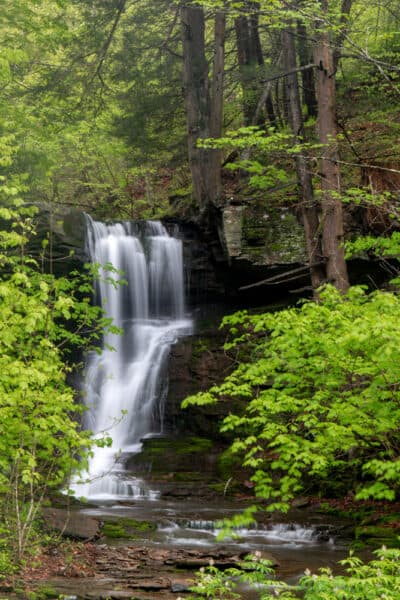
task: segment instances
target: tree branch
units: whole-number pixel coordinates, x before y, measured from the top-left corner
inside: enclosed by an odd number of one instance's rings
[[[310,269],[309,265],[303,265],[303,266],[290,270],[257,282],[255,283],[240,287],[239,290],[241,291],[249,289],[260,286],[266,284],[271,284],[275,285],[300,278]],[[317,263],[311,266],[317,266],[325,263],[321,262]],[[289,278],[288,276],[294,276]]]

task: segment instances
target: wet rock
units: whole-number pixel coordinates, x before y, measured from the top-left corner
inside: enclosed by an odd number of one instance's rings
[[[225,333],[218,329],[220,320],[219,316],[214,323],[208,323],[209,327],[198,334],[182,339],[172,347],[169,359],[169,387],[165,410],[165,426],[172,432],[181,431],[198,436],[211,437],[221,440],[218,423],[223,409],[219,403],[205,407],[192,407],[188,410],[182,410],[181,403],[187,396],[206,390],[222,381],[234,367],[234,362],[223,350],[223,345],[225,341]]]
[[[355,537],[357,541],[361,541],[366,543],[372,547],[377,548],[383,546],[396,547],[396,548],[400,547],[400,539],[398,535],[398,530],[389,526],[379,525],[362,525],[355,528]]]
[[[28,249],[34,256],[43,259],[45,269],[59,275],[66,275],[74,268],[79,268],[88,258],[85,250],[86,230],[86,224],[85,217],[83,212],[67,206],[55,205],[48,203],[37,203],[38,212],[34,220],[37,233],[29,242]],[[42,240],[48,240],[49,244],[43,251]]]
[[[293,500],[291,504],[291,507],[295,509],[298,508],[304,508],[309,506],[310,504],[310,502],[308,498],[304,497],[298,497]]]
[[[166,578],[152,578],[139,578],[133,581],[129,581],[129,587],[133,589],[140,589],[149,591],[171,590],[171,583],[170,579]]]
[[[181,583],[172,583],[171,587],[171,591],[175,593],[183,593],[188,592],[190,591],[189,586]]]
[[[61,532],[63,535],[77,539],[90,540],[95,538],[98,536],[100,529],[100,522],[98,519],[84,515],[81,512],[77,513],[63,509],[53,508],[43,508],[44,523],[47,528]]]

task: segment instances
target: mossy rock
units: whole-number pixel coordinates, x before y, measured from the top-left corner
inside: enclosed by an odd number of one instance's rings
[[[186,438],[156,438],[144,441],[144,445],[143,452],[150,456],[155,457],[160,455],[164,457],[166,452],[182,455],[200,453],[210,450],[213,444],[210,439],[198,437],[190,437]]]
[[[41,585],[34,590],[35,591],[30,591],[28,596],[29,600],[42,600],[50,598],[56,598],[60,597],[54,587],[48,584],[41,584]]]
[[[188,483],[196,481],[201,481],[205,479],[205,475],[204,474],[197,471],[188,471],[184,472],[180,472],[174,473],[173,477],[173,481],[180,482],[186,482]]]
[[[226,481],[214,483],[209,484],[209,488],[221,496],[228,497],[236,496],[238,494],[243,493],[243,486],[239,481],[229,477]]]
[[[155,531],[157,527],[155,523],[147,521],[143,521],[127,518],[128,519],[109,520],[104,523],[101,528],[101,534],[108,538],[116,539],[121,538],[123,539],[136,538],[145,532]]]
[[[383,514],[378,516],[378,517],[373,513],[370,517],[365,519],[362,523],[362,525],[387,525],[391,524],[396,525],[400,524],[400,514],[398,513]]]
[[[156,438],[144,440],[142,452],[128,461],[127,468],[135,472],[140,472],[145,471],[154,474],[158,474],[184,472],[202,471],[208,453],[212,451],[213,447],[212,441],[206,438],[196,437],[179,438],[170,437],[166,438]]]
[[[231,452],[229,448],[220,455],[218,462],[218,473],[221,478],[225,481],[229,479],[236,470],[242,470],[241,460],[237,455]]]
[[[251,262],[264,265],[302,263],[306,258],[304,232],[295,215],[290,211],[283,208],[263,207],[257,207],[252,204],[246,207],[240,216],[242,220],[242,240],[240,258],[248,258]]]
[[[192,344],[192,360],[196,360],[200,358],[205,352],[210,352],[213,346],[212,342],[209,338],[203,337],[198,337],[196,340],[194,337]]]
[[[355,529],[355,537],[357,541],[362,541],[373,547],[380,547],[384,545],[392,547],[400,547],[399,531],[390,527],[371,525],[363,525]]]

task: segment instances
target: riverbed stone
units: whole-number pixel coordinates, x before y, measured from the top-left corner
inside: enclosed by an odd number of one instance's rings
[[[51,508],[47,507],[43,509],[44,525],[49,529],[59,531],[64,535],[75,539],[90,540],[95,538],[99,535],[100,529],[100,520],[90,516],[81,513],[58,508]]]
[[[156,598],[167,600],[177,594],[188,592],[195,579],[194,571],[211,564],[222,569],[239,566],[248,552],[239,552],[233,547],[215,546],[203,550],[172,547],[146,547],[142,545],[132,545],[112,546],[100,543],[96,547],[95,562],[91,576],[83,578],[69,574],[52,578],[46,582],[46,586],[53,588],[58,595],[73,595],[85,600],[104,599],[108,598],[118,600],[131,599],[152,600]],[[270,561],[276,567],[278,563],[271,554],[262,552],[260,557]],[[43,582],[32,582],[33,587],[39,590]]]
[[[295,509],[298,508],[305,508],[309,506],[310,504],[310,499],[306,497],[298,497],[294,499],[291,504],[291,507]]]

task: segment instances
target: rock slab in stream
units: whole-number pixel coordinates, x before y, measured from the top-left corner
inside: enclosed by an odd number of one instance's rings
[[[49,529],[55,530],[60,532],[64,535],[76,539],[90,540],[95,538],[99,535],[100,529],[100,523],[98,519],[84,515],[80,512],[70,512],[64,509],[50,508],[44,508],[43,513],[45,526]]]

